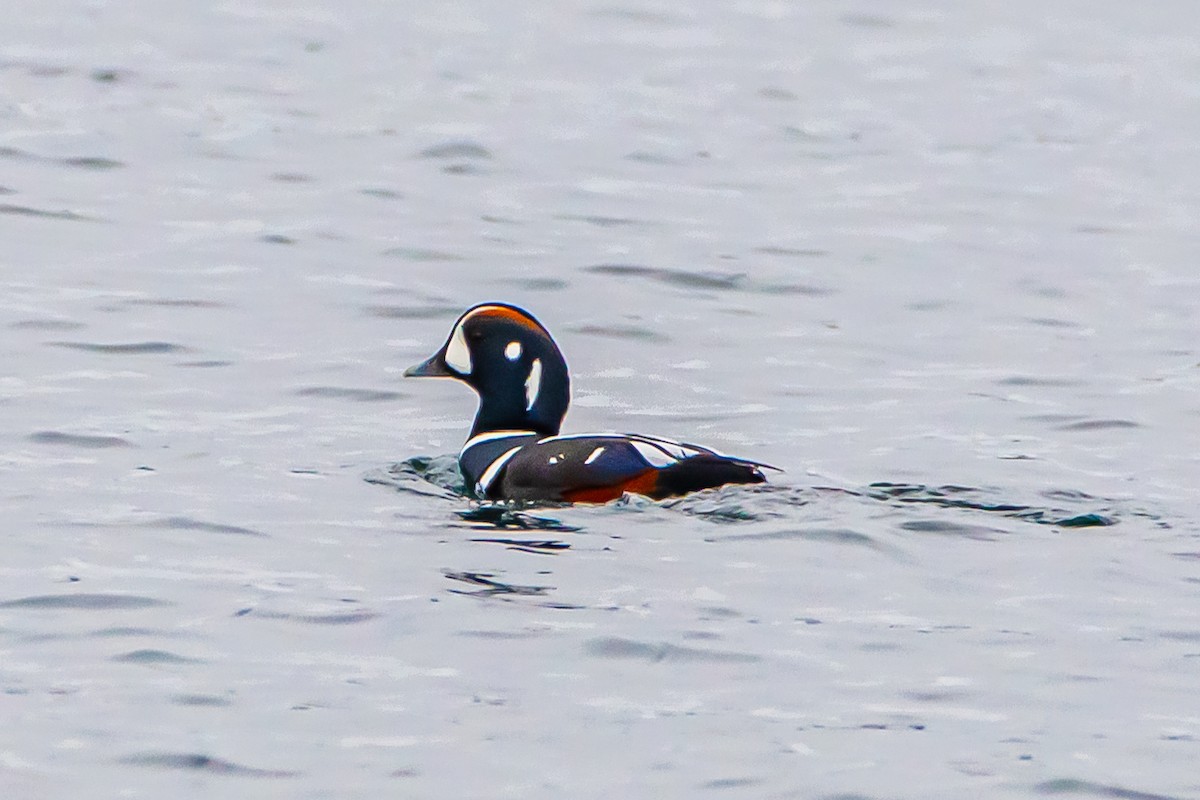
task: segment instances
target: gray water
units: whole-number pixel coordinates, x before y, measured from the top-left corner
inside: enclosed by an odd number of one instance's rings
[[[0,793],[3,797],[720,798],[1200,797],[1200,435],[1200,178],[1200,9],[1192,2],[789,2],[293,3],[10,2],[0,34],[0,497]],[[693,441],[784,467],[773,483],[670,502],[498,512],[472,508],[443,467],[465,437],[475,398],[453,382],[403,382],[400,371],[438,347],[459,311],[483,299],[521,303],[554,331],[574,371],[575,401],[568,430],[632,430]]]

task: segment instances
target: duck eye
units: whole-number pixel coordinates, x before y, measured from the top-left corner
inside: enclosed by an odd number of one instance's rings
[[[522,347],[520,342],[515,340],[509,342],[505,348],[504,354],[507,359],[511,361],[515,361],[519,359],[522,353]]]

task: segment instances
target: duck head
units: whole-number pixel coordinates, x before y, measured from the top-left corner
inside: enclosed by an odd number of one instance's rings
[[[528,430],[547,435],[557,434],[568,407],[570,394],[568,370],[562,354],[547,330],[527,312],[517,307],[501,303],[485,303],[469,309],[456,321],[445,344],[427,360],[406,370],[405,377],[448,377],[462,381],[477,392],[481,401],[470,436],[500,430]]]

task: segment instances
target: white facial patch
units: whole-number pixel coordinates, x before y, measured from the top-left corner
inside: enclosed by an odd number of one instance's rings
[[[605,447],[601,446],[594,449],[588,457],[584,460],[584,465],[589,465],[595,461],[605,450]]]
[[[462,322],[456,326],[446,347],[445,356],[445,361],[448,367],[461,375],[469,375],[472,371],[472,361],[470,351],[467,344]]]
[[[522,347],[519,341],[510,341],[504,350],[504,354],[507,359],[514,362],[520,358],[522,351]]]
[[[540,389],[542,370],[542,364],[540,359],[534,359],[531,366],[530,372],[525,382],[525,386],[527,402],[526,409],[527,411],[532,409],[537,400]]]

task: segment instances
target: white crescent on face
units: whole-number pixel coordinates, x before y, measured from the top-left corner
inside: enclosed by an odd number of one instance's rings
[[[526,410],[531,410],[536,402],[540,391],[541,378],[542,374],[542,365],[541,360],[535,358],[532,363],[529,375],[525,382],[526,397],[527,401]]]
[[[461,375],[467,375],[471,373],[473,368],[471,356],[465,337],[463,326],[461,321],[455,328],[446,348],[445,359],[447,366]]]

